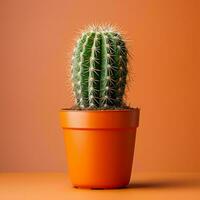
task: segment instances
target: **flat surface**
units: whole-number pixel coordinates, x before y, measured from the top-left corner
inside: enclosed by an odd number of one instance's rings
[[[133,178],[130,185],[126,189],[104,190],[76,189],[72,187],[66,174],[60,173],[0,173],[0,200],[41,200],[39,199],[46,200],[44,199],[51,200],[51,199],[58,200],[118,200],[127,200],[131,199],[142,200],[148,200],[152,199],[157,200],[167,200],[165,199],[174,200],[183,199],[192,200],[200,200],[200,174],[182,173],[178,174],[172,173],[159,174],[161,173],[140,173],[134,174]]]

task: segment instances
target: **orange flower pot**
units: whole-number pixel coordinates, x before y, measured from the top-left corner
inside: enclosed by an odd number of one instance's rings
[[[63,110],[60,112],[61,124],[64,130],[64,136],[66,147],[67,158],[69,174],[72,183],[75,187],[86,188],[119,188],[128,185],[130,180],[131,174],[135,143],[136,129],[138,127],[139,117],[139,109],[130,109],[126,110],[81,110]]]

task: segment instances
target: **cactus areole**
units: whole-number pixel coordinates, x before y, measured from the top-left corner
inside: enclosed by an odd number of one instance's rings
[[[125,90],[127,74],[127,53],[128,53],[125,42],[121,34],[113,28],[109,26],[92,26],[83,31],[81,36],[77,41],[73,53],[71,67],[71,76],[72,80],[73,92],[75,97],[76,107],[82,109],[105,109],[120,108],[124,107],[123,98]]]

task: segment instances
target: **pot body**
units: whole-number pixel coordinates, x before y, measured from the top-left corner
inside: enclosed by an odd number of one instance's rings
[[[139,109],[129,110],[115,111],[83,111],[61,110],[61,124],[64,130],[64,136],[66,147],[66,152],[68,165],[69,175],[73,185],[76,187],[87,188],[116,188],[123,187],[129,184],[131,173],[135,142],[136,130],[139,118]]]

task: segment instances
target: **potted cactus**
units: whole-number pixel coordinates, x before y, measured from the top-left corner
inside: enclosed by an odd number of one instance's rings
[[[72,77],[72,83],[75,99],[75,106],[70,109],[62,109],[60,113],[61,125],[64,130],[64,136],[66,147],[69,175],[72,182],[73,186],[83,188],[116,188],[123,187],[129,184],[131,173],[134,150],[136,130],[138,126],[139,116],[139,109],[128,107],[123,101],[123,97],[126,85],[128,53],[125,42],[121,34],[113,28],[109,26],[92,26],[85,30],[77,41],[73,52],[71,73]]]

